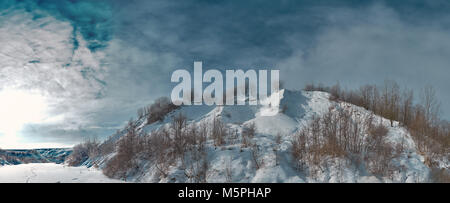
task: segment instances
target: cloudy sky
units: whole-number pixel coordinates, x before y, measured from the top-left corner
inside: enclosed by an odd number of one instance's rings
[[[279,69],[281,78],[288,89],[300,89],[307,83],[335,84],[338,80],[341,85],[350,88],[365,84],[381,84],[388,79],[397,81],[400,85],[418,90],[426,85],[434,85],[442,105],[442,114],[445,118],[450,119],[450,80],[450,2],[444,0],[422,1],[334,1],[270,0],[248,1],[188,0],[182,1],[150,0],[1,0],[0,5],[0,147],[7,148],[70,146],[90,137],[105,138],[122,126],[124,122],[135,115],[136,109],[150,103],[157,97],[169,95],[173,86],[170,82],[171,73],[178,68],[191,69],[194,61],[203,61],[204,69],[226,69],[247,68]]]

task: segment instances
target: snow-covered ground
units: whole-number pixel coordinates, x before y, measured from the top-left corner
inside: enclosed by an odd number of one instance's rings
[[[69,167],[61,164],[47,163],[34,163],[32,164],[28,164],[12,165],[4,166],[0,167],[0,183],[71,183],[119,183],[123,181],[112,179],[110,179],[103,175],[101,171],[93,168],[79,167]]]

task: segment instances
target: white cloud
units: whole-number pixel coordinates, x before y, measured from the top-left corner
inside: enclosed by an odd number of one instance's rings
[[[91,52],[81,34],[75,32],[70,22],[61,21],[49,16],[35,19],[33,15],[23,10],[7,10],[0,13],[0,91],[13,91],[32,92],[45,98],[47,110],[51,117],[46,121],[64,128],[76,128],[90,123],[89,117],[85,115],[97,106],[98,102],[94,100],[104,91],[103,79],[106,71],[104,61],[104,54],[100,52]],[[11,115],[0,115],[5,118]],[[22,105],[18,103],[14,105]]]

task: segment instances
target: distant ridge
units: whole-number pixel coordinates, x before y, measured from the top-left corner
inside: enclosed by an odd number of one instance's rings
[[[68,156],[72,153],[72,149],[68,148],[42,148],[38,149],[10,149],[0,150],[0,165],[14,165],[32,163],[55,163],[60,164],[64,162],[67,156]]]

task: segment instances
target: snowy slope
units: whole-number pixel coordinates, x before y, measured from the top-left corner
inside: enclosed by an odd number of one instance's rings
[[[273,107],[263,106],[184,106],[170,113],[164,121],[146,125],[145,119],[138,120],[139,126],[138,130],[142,133],[147,133],[162,127],[168,127],[173,116],[181,113],[185,115],[191,123],[211,122],[215,118],[219,118],[232,129],[240,133],[244,125],[250,123],[255,123],[257,130],[257,134],[253,139],[259,146],[264,164],[257,170],[253,162],[250,148],[242,148],[239,141],[227,141],[225,145],[220,147],[215,147],[210,139],[207,143],[207,158],[209,163],[209,169],[207,175],[207,182],[317,182],[422,182],[428,180],[429,169],[424,165],[424,158],[417,153],[415,145],[410,135],[404,128],[397,125],[390,127],[388,120],[374,116],[379,120],[389,129],[388,140],[393,143],[405,142],[405,152],[393,161],[403,170],[396,171],[389,177],[375,177],[359,167],[351,164],[344,167],[338,167],[339,160],[329,160],[329,167],[320,171],[318,177],[312,177],[296,169],[293,164],[291,152],[293,133],[299,130],[309,122],[315,116],[319,116],[327,112],[330,107],[339,108],[346,108],[356,112],[360,115],[370,115],[367,110],[350,104],[330,101],[328,93],[320,92],[313,92],[281,90],[280,111],[275,116],[262,116],[264,111],[271,111]],[[132,177],[128,177],[127,180],[141,182],[189,182],[181,167],[181,163],[176,163],[171,166],[167,177],[161,178],[154,166],[149,163],[141,163],[141,172]],[[91,165],[95,162],[102,168],[113,154],[89,160],[86,165]],[[278,134],[282,136],[281,144],[279,152],[279,165],[275,161],[275,138]],[[113,139],[119,139],[127,132],[123,131]]]
[[[101,171],[92,168],[80,167],[70,167],[59,164],[49,163],[35,163],[33,164],[27,164],[13,165],[0,167],[0,183],[58,183],[56,182],[65,183],[103,183],[105,182],[116,183],[123,182],[118,180],[110,179],[104,176]]]

